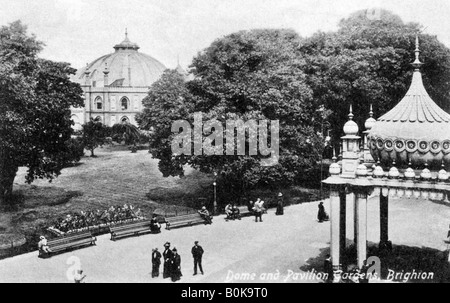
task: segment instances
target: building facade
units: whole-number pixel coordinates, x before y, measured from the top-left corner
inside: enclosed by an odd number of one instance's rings
[[[126,32],[125,38],[121,43],[114,46],[115,52],[100,57],[88,64],[83,68],[79,70],[72,80],[80,84],[84,92],[85,102],[85,108],[72,108],[72,119],[75,124],[74,129],[80,129],[82,125],[92,118],[100,121],[106,125],[111,126],[117,123],[128,122],[136,125],[135,115],[143,110],[142,100],[147,96],[149,88],[161,75],[166,68],[163,64],[154,58],[146,54],[139,52],[139,46],[135,43],[131,43]]]

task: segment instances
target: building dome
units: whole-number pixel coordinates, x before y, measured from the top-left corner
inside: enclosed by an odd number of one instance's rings
[[[114,46],[115,52],[100,57],[78,71],[74,78],[75,81],[81,84],[85,84],[88,76],[91,85],[97,87],[101,87],[105,86],[104,79],[104,72],[107,67],[108,82],[106,86],[127,86],[142,87],[149,86],[158,79],[166,68],[163,64],[154,58],[138,51],[139,47],[137,44],[130,41],[126,32],[125,39],[120,43]]]
[[[378,119],[370,131],[368,138],[370,151],[375,161],[379,160],[384,163],[392,163],[394,160],[399,166],[406,166],[410,161],[413,167],[428,165],[431,168],[435,169],[440,167],[441,163],[450,164],[450,115],[443,110],[432,100],[423,86],[422,77],[420,70],[421,63],[419,59],[418,39],[416,39],[416,59],[413,65],[415,67],[410,88],[402,100],[390,111]]]

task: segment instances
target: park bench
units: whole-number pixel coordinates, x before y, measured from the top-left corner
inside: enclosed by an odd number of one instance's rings
[[[140,221],[136,222],[136,221],[123,224],[114,226],[110,226],[111,240],[115,241],[118,237],[128,236],[133,235],[139,235],[140,233],[144,233],[151,232],[151,221],[149,220],[142,220],[144,221]]]
[[[248,216],[253,215],[253,211],[249,210],[247,206],[238,206],[237,208],[239,209],[240,215],[241,217],[246,216]]]
[[[187,226],[191,226],[195,224],[204,223],[205,223],[205,221],[201,216],[199,213],[194,213],[192,214],[184,215],[166,218],[166,229],[170,230],[170,228],[175,227]]]
[[[95,245],[96,237],[92,236],[91,232],[87,231],[89,232],[84,232],[71,234],[47,241],[47,245],[49,249],[49,253],[39,250],[39,257],[43,257],[46,256],[50,257],[50,255],[63,251],[89,245]]]

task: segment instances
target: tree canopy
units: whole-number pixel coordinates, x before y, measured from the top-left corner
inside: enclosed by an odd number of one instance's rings
[[[342,134],[342,128],[347,119],[350,104],[352,103],[356,121],[361,128],[368,117],[370,104],[373,104],[375,117],[379,117],[395,106],[405,94],[410,85],[413,69],[410,63],[414,61],[415,37],[419,33],[420,40],[421,60],[425,64],[422,68],[424,83],[430,95],[437,104],[448,111],[450,107],[448,91],[450,90],[450,50],[437,40],[436,36],[420,33],[422,27],[415,23],[405,23],[397,16],[385,10],[379,10],[377,18],[369,18],[367,9],[353,13],[349,18],[340,21],[338,32],[324,33],[320,32],[305,40],[300,48],[300,52],[305,55],[308,67],[306,71],[309,85],[314,92],[314,98],[318,105],[322,104],[331,111],[328,121],[332,129],[332,137],[336,143]]]
[[[183,164],[188,164],[204,172],[217,172],[224,188],[239,197],[245,189],[262,185],[274,188],[291,184],[299,177],[306,177],[308,171],[315,166],[322,148],[321,137],[316,133],[320,130],[321,114],[314,105],[311,88],[307,85],[305,75],[302,70],[307,62],[297,53],[301,40],[296,33],[290,30],[253,30],[238,32],[217,40],[194,59],[191,68],[194,80],[186,82],[174,71],[167,71],[160,80],[153,85],[148,96],[144,101],[144,111],[138,120],[142,128],[153,128],[154,136],[151,140],[155,157],[161,160],[159,165],[167,175],[183,175]],[[175,119],[183,119],[192,122],[194,112],[201,112],[204,120],[216,119],[225,125],[227,120],[278,120],[280,155],[278,164],[267,167],[260,165],[261,155],[251,156],[247,155],[174,155],[170,149],[172,138],[171,125]],[[203,132],[206,137],[211,132]]]
[[[4,201],[11,196],[13,181],[19,166],[28,166],[27,182],[31,182],[36,178],[47,178],[51,179],[58,175],[64,166],[73,160],[69,151],[70,145],[66,143],[72,135],[70,107],[83,107],[82,91],[80,86],[70,81],[69,76],[75,73],[75,69],[71,68],[68,63],[54,62],[36,57],[44,45],[33,35],[28,35],[26,26],[19,21],[0,27],[0,178],[0,201]]]
[[[405,94],[410,84],[413,69],[409,63],[414,62],[415,36],[419,34],[424,85],[436,103],[448,111],[450,107],[448,92],[450,88],[450,50],[438,41],[436,37],[421,32],[422,27],[415,23],[405,23],[396,15],[381,9],[374,15],[369,15],[367,10],[356,12],[340,22],[337,32],[319,32],[308,38],[301,38],[292,30],[264,29],[237,32],[216,40],[194,58],[189,70],[193,80],[185,82],[183,77],[174,71],[166,71],[162,78],[153,85],[144,103],[145,108],[138,120],[141,128],[152,130],[151,149],[154,157],[160,160],[160,168],[164,175],[183,175],[183,165],[188,164],[204,172],[216,172],[222,185],[230,192],[240,196],[244,190],[257,186],[275,188],[311,179],[309,174],[315,168],[324,148],[324,135],[330,130],[333,143],[336,148],[342,135],[343,126],[348,119],[349,108],[352,104],[356,122],[362,129],[372,103],[376,118],[394,107]],[[172,153],[171,144],[174,137],[170,127],[173,121],[183,118],[193,124],[195,112],[201,112],[204,120],[215,119],[223,124],[228,120],[278,120],[280,125],[280,157],[277,165],[266,167],[260,165],[261,156],[181,155]],[[207,136],[212,133],[210,129],[202,135]]]

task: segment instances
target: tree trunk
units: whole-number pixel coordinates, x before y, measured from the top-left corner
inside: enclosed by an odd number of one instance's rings
[[[0,204],[10,204],[11,200],[13,188],[13,184],[16,174],[18,170],[18,166],[14,162],[11,157],[9,157],[4,153],[0,151]]]
[[[94,153],[94,149],[90,149],[91,153],[91,157],[95,157]]]

